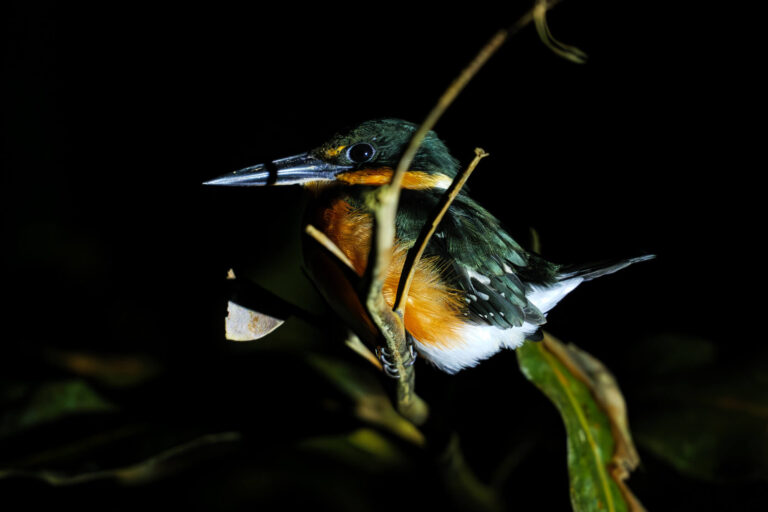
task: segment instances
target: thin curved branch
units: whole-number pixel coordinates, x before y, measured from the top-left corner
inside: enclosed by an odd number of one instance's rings
[[[408,251],[398,287],[394,308],[398,315],[404,317],[407,300],[416,267],[422,256],[433,234],[453,201],[458,195],[469,177],[482,158],[488,157],[488,153],[480,148],[475,148],[476,156],[466,169],[455,177],[449,188],[445,191],[430,221],[424,225],[413,247]]]
[[[305,226],[305,233],[324,247],[349,269],[354,272],[356,271],[352,262],[341,250],[341,249],[322,232],[310,224]]]
[[[382,292],[384,280],[390,263],[395,236],[395,220],[403,176],[411,164],[422,141],[458,95],[507,38],[508,32],[504,30],[497,33],[481,50],[475,58],[443,94],[420,127],[414,134],[400,161],[389,185],[380,186],[367,197],[367,205],[373,213],[373,231],[367,269],[363,277],[361,294],[365,299],[365,308],[384,339],[398,374],[397,387],[398,411],[418,425],[423,423],[427,416],[427,405],[414,393],[415,375],[414,366],[406,367],[402,356],[407,351],[405,332],[402,315],[393,311],[385,301]]]
[[[543,43],[555,53],[561,57],[578,64],[582,64],[586,62],[588,56],[583,51],[576,47],[562,43],[552,35],[546,20],[546,11],[553,6],[553,2],[546,0],[537,0],[532,12],[533,21],[539,36]]]
[[[382,289],[391,260],[395,237],[395,218],[398,206],[402,181],[425,137],[464,88],[510,36],[515,34],[544,12],[557,4],[561,0],[537,0],[536,5],[511,26],[496,33],[445,91],[412,137],[398,164],[389,184],[374,189],[366,198],[367,207],[372,212],[373,228],[367,268],[360,282],[359,294],[367,311],[384,341],[398,374],[397,389],[398,410],[417,425],[426,421],[427,410],[426,405],[414,392],[415,375],[413,366],[408,367],[404,365],[403,355],[406,351],[406,340],[401,299],[394,310],[384,300]],[[413,262],[401,272],[407,275],[412,272],[413,264],[417,259],[414,254]]]

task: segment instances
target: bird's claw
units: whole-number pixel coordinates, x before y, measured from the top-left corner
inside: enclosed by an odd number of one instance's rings
[[[400,375],[396,365],[392,360],[393,358],[392,354],[384,347],[377,347],[376,354],[382,365],[385,374],[389,377],[395,379],[399,379]],[[414,347],[414,343],[409,335],[407,338],[407,346],[406,351],[402,354],[403,366],[407,368],[413,366],[418,355]]]

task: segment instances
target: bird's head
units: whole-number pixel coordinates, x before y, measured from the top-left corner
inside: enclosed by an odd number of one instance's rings
[[[276,160],[268,164],[260,164],[242,169],[207,182],[206,185],[244,186],[330,184],[379,186],[388,183],[417,126],[411,123],[396,119],[382,119],[364,122],[346,132],[337,134],[315,149],[303,154]],[[458,161],[451,156],[447,148],[434,132],[429,132],[423,142],[403,180],[403,188],[421,190],[447,188],[458,171]]]

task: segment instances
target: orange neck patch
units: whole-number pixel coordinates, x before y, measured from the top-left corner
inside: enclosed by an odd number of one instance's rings
[[[349,185],[361,185],[378,186],[388,184],[391,180],[394,171],[390,168],[364,169],[342,173],[336,176],[336,180]],[[445,189],[451,184],[452,179],[444,174],[432,174],[421,171],[407,171],[403,177],[403,188],[414,190],[423,190],[436,188]]]

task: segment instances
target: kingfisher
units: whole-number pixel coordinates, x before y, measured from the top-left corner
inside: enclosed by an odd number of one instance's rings
[[[652,254],[589,265],[562,265],[548,261],[517,243],[503,228],[498,219],[470,197],[464,188],[457,196],[431,238],[420,261],[416,265],[403,319],[410,348],[409,365],[418,354],[442,371],[452,374],[472,366],[505,348],[515,349],[527,340],[538,341],[549,311],[581,283],[615,272],[635,263],[653,258]],[[311,151],[239,170],[204,183],[225,186],[262,186],[301,185],[311,194],[305,214],[305,221],[324,233],[345,255],[359,277],[364,274],[371,244],[372,216],[364,195],[373,188],[389,183],[397,165],[418,126],[399,119],[369,120],[338,134]],[[383,288],[384,301],[393,306],[405,258],[446,189],[460,170],[460,163],[433,131],[428,132],[403,179],[395,225],[396,237]],[[323,296],[345,323],[370,346],[376,346],[376,331],[339,262],[313,239],[303,243],[305,268]],[[394,377],[391,356],[379,348],[377,352],[386,372]]]

